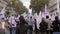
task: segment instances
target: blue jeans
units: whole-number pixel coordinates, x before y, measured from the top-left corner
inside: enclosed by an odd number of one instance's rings
[[[15,34],[15,27],[11,27],[10,30],[10,34]]]
[[[32,34],[33,30],[33,27],[31,26],[29,26],[29,34]]]
[[[12,28],[9,28],[10,32],[10,34],[12,34]]]

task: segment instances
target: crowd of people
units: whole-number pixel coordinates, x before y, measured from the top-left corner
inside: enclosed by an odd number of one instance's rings
[[[49,20],[49,16],[46,16],[46,19],[42,18],[42,20],[40,24],[40,28],[42,34],[42,32],[47,32],[45,33],[50,34],[48,33],[53,34],[53,32],[60,32],[60,21],[58,16],[55,16],[55,20],[53,21],[52,22],[50,18]]]
[[[46,34],[44,33],[49,34],[53,34],[53,32],[60,32],[60,21],[58,16],[55,16],[55,20],[53,22],[50,18],[49,20],[49,16],[46,16],[46,18],[42,17],[42,19],[39,25],[39,30],[37,27],[37,23],[36,19],[31,16],[29,18],[28,16],[26,20],[23,16],[18,17],[16,16],[11,15],[13,16],[10,16],[6,18],[1,18],[0,21],[0,30],[1,32],[0,33],[5,32],[2,34],[7,34],[7,33],[9,29],[10,34],[33,34],[33,32],[36,34],[38,34],[38,30],[41,34]]]

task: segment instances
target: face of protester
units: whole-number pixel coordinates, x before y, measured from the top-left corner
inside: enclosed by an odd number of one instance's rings
[[[44,17],[43,19],[42,17],[42,21],[45,21]]]
[[[22,22],[25,20],[23,16],[22,15],[19,19],[21,23]]]
[[[3,17],[2,20],[3,23],[5,21]]]

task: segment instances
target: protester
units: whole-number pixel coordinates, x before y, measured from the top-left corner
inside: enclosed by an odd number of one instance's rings
[[[29,34],[32,34],[33,30],[34,19],[31,17],[30,18],[30,22],[28,23],[29,27]]]
[[[48,24],[47,34],[50,34],[48,33],[52,34],[52,27],[51,29],[52,25],[52,22],[49,18],[49,16],[46,16],[45,22]]]
[[[59,17],[57,16],[55,16],[55,19],[52,24],[53,26],[53,31],[58,32],[59,30],[59,24],[60,26]]]
[[[37,23],[36,19],[34,19],[35,21],[34,25],[35,23],[35,33],[37,34],[38,30],[37,27]]]
[[[11,17],[10,15],[9,22],[10,27],[9,25],[10,33],[10,34],[14,34],[12,33],[16,34],[15,33],[16,24],[15,17],[13,14]]]
[[[20,16],[19,21],[20,19],[20,22],[16,28],[16,34],[27,34],[28,27],[26,26],[28,26],[26,21],[25,20],[23,16]]]
[[[48,24],[46,23],[44,18],[42,18],[42,20],[40,24],[39,23],[40,27],[39,26],[41,33],[41,34],[45,34],[47,32]]]
[[[18,22],[19,22],[19,16],[17,15],[15,15],[15,21]]]
[[[2,29],[5,29],[5,21],[3,17],[1,21],[2,25]]]
[[[2,18],[0,24],[0,34],[5,34],[5,22],[4,18]]]
[[[9,24],[7,23],[9,23],[7,19],[5,22],[5,34],[8,34],[8,30],[10,30],[8,28]]]
[[[39,18],[36,20],[36,18],[34,18],[34,16],[30,16],[28,15],[28,16],[26,16],[24,15],[24,17],[21,15],[21,16],[17,16],[17,15],[11,15],[11,16],[7,16],[7,17],[5,16],[3,19],[2,14],[0,14],[0,34],[15,34],[16,33],[16,34],[39,34],[41,32],[41,34],[53,34],[53,32],[58,32],[60,30],[60,20],[59,20],[59,17],[57,16],[55,17],[55,20],[54,19],[51,19],[51,18],[49,19],[49,16],[46,16],[46,19],[42,17],[41,16],[42,20],[40,21],[40,19]],[[37,16],[40,17],[40,15]],[[39,32],[40,29],[40,32]],[[40,25],[38,26],[38,25]],[[6,17],[6,18],[5,17]],[[25,18],[24,17],[25,17]],[[54,20],[54,21],[53,20]],[[40,23],[40,24],[39,24]],[[38,27],[38,28],[37,28]]]

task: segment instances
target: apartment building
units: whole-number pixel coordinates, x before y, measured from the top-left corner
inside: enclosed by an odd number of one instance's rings
[[[0,0],[0,13],[1,11],[4,7],[6,7],[7,3],[6,0]]]
[[[48,10],[51,14],[55,13],[56,14],[60,12],[60,0],[50,0],[50,2],[48,4]]]

